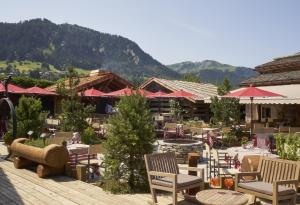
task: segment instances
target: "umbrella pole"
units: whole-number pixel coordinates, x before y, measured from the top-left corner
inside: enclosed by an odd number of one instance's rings
[[[252,122],[253,116],[253,97],[250,97],[250,111],[251,109],[250,118],[250,139],[252,139],[253,124]]]

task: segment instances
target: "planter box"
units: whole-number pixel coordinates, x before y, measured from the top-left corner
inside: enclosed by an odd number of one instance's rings
[[[68,160],[69,155],[66,147],[62,145],[58,145],[54,144],[49,145],[44,148],[39,148],[24,144],[24,142],[29,139],[23,138],[18,139],[14,140],[10,147],[15,157],[14,160],[14,166],[18,169],[23,168],[34,165],[37,165],[37,175],[40,177],[47,177],[47,176],[63,174],[65,169],[65,166]]]

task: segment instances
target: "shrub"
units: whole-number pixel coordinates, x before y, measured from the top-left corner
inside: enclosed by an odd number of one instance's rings
[[[99,144],[100,142],[99,138],[96,135],[93,129],[94,128],[89,127],[87,128],[86,128],[81,136],[81,139],[82,143],[87,144]]]
[[[29,145],[35,147],[42,148],[46,147],[49,143],[49,141],[47,140],[44,141],[42,138],[37,138],[39,139],[25,141],[25,143],[23,144]]]
[[[281,159],[286,159],[296,161],[300,159],[299,155],[300,143],[300,139],[299,135],[295,134],[295,135],[281,133],[277,133],[279,134],[275,135],[277,153]]]
[[[6,145],[10,145],[13,141],[14,140],[13,137],[13,131],[12,130],[8,130],[5,134],[3,138],[4,142]]]
[[[223,144],[228,147],[230,147],[236,145],[238,142],[238,138],[236,136],[229,133],[228,133],[224,136],[223,140]]]
[[[119,111],[108,120],[110,126],[107,135],[107,140],[104,145],[105,150],[105,168],[104,181],[106,190],[116,193],[117,192],[121,192],[123,193],[144,191],[148,190],[148,182],[146,174],[145,163],[143,158],[144,154],[149,154],[153,152],[154,132],[154,125],[146,99],[142,96],[138,94],[135,94],[130,96],[122,97],[117,106]],[[128,189],[122,190],[125,181],[128,185]]]
[[[17,136],[20,137],[26,137],[28,131],[33,131],[33,137],[35,138],[41,134],[45,119],[48,114],[49,113],[43,112],[42,111],[42,104],[40,100],[33,97],[28,97],[22,96],[19,100],[18,107],[17,105],[16,112],[17,120],[18,124],[17,131]]]

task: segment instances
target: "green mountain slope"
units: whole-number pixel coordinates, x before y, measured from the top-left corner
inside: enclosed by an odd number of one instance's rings
[[[168,65],[168,67],[177,72],[181,74],[192,73],[198,76],[201,80],[201,81],[206,82],[217,84],[221,83],[226,76],[229,79],[233,86],[237,87],[240,83],[240,82],[253,76],[257,75],[257,72],[250,68],[244,67],[234,66],[226,64],[223,64],[216,61],[210,60],[204,60],[206,61],[198,62],[192,62],[190,61]]]
[[[54,67],[59,70],[64,70],[70,66],[87,70],[98,68],[107,69],[130,79],[135,78],[155,76],[170,78],[180,78],[180,75],[162,64],[143,51],[136,43],[126,38],[120,36],[103,33],[93,30],[75,25],[65,24],[58,25],[53,23],[46,19],[36,19],[32,20],[17,23],[0,23],[0,60],[10,62],[15,60],[20,61],[30,60],[29,61],[46,63]]]

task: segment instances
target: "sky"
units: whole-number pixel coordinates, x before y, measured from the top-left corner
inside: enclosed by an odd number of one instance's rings
[[[163,64],[171,64],[186,61],[214,60],[231,65],[253,67],[271,60],[275,57],[290,55],[300,51],[300,11],[300,1],[296,0],[105,0],[28,0],[24,1],[16,0],[1,0],[0,22],[17,22],[37,18],[46,18],[55,23],[66,23],[75,24],[93,29],[102,32],[120,35],[134,41],[146,52]]]

